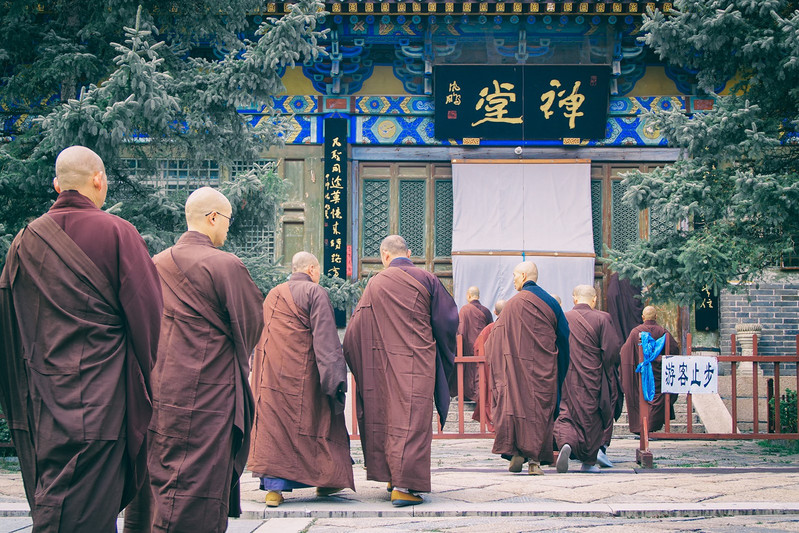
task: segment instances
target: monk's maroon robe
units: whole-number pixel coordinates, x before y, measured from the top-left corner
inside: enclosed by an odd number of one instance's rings
[[[484,366],[485,385],[481,395],[478,388],[478,397],[472,419],[479,422],[481,418],[481,410],[485,410],[486,431],[493,432],[494,430],[492,414],[493,404],[493,384],[491,376],[490,365],[486,362]],[[485,356],[485,345],[493,328],[495,323],[491,322],[481,331],[474,343],[474,354],[477,356]]]
[[[191,231],[183,234],[176,245],[158,254],[154,259],[163,286],[164,308],[157,362],[153,372],[154,413],[149,430],[150,440],[148,463],[154,501],[154,531],[221,532],[226,531],[228,512],[235,516],[240,512],[236,502],[230,507],[231,488],[237,495],[239,478],[246,463],[253,412],[253,400],[248,381],[250,356],[263,329],[262,296],[242,262],[235,255],[216,249],[206,235]]]
[[[272,289],[264,302],[264,330],[255,352],[252,377],[252,387],[255,398],[256,409],[248,467],[255,475],[281,478],[316,487],[354,488],[348,434],[344,417],[347,370],[335,323],[333,309],[326,291],[305,273],[293,273],[289,281]]]
[[[581,461],[591,464],[595,463],[598,450],[602,444],[607,424],[613,424],[612,385],[613,367],[618,365],[621,343],[608,313],[592,309],[588,304],[576,304],[573,309],[565,314],[569,323],[571,364],[564,382],[561,407],[554,429],[555,440],[559,448],[568,443],[574,455]]]
[[[368,479],[392,483],[396,487],[422,492],[431,491],[430,466],[433,402],[435,396],[442,424],[446,418],[449,397],[447,374],[452,368],[457,327],[457,307],[436,276],[412,265],[409,260],[400,257],[370,280],[347,328],[344,341],[344,354],[357,383],[356,409]]]
[[[641,375],[635,372],[637,364],[641,360],[636,358],[640,344],[640,333],[647,332],[656,340],[665,335],[669,336],[663,351],[668,347],[668,354],[674,355],[679,353],[679,345],[667,330],[659,325],[653,320],[648,320],[633,329],[621,349],[621,366],[620,370],[627,408],[629,429],[632,433],[640,434],[641,429],[639,399],[639,395]],[[655,379],[655,388],[656,394],[650,404],[650,415],[648,421],[648,428],[649,432],[657,431],[663,427],[665,420],[666,397],[670,396],[671,408],[677,400],[678,394],[664,395],[660,393],[661,387],[662,355],[652,362],[652,367]],[[674,420],[674,411],[670,408],[670,418]]]
[[[474,344],[479,334],[488,324],[494,322],[491,312],[477,300],[473,300],[462,307],[459,312],[459,323],[458,334],[462,335],[463,349],[463,356],[474,356]],[[464,364],[463,376],[464,398],[471,401],[477,401],[479,390],[479,373],[477,364]],[[457,372],[453,372],[449,382],[451,396],[455,396],[457,392]]]
[[[551,306],[540,297],[527,290],[522,290],[508,301],[494,325],[486,345],[486,354],[493,384],[493,403],[492,416],[496,434],[492,452],[506,456],[520,455],[534,462],[551,463],[553,459],[552,446],[552,431],[558,391],[558,318]],[[564,341],[568,342],[568,328]]]
[[[131,224],[103,211],[77,191],[63,191],[49,212],[23,229],[12,242],[0,283],[0,306],[3,342],[0,346],[0,395],[18,453],[35,531],[114,531],[117,514],[130,500],[143,479],[145,454],[144,438],[151,413],[149,380],[155,356],[160,323],[161,293],[155,269],[144,242]]]

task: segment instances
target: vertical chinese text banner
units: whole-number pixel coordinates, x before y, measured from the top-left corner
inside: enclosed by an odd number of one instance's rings
[[[341,118],[329,118],[324,120],[324,199],[323,203],[324,217],[324,240],[323,263],[324,273],[332,277],[345,278],[347,270],[346,262],[348,213],[347,174],[347,149],[348,120]]]

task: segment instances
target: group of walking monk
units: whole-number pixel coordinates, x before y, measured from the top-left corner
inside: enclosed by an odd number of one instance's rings
[[[321,498],[354,486],[350,442],[344,418],[348,366],[358,384],[354,400],[368,479],[386,483],[393,506],[417,505],[431,488],[430,461],[434,405],[443,426],[450,406],[457,332],[464,336],[464,355],[470,355],[477,340],[486,346],[489,393],[480,397],[475,373],[470,369],[462,395],[477,401],[497,433],[493,451],[510,459],[510,471],[542,474],[541,464],[552,463],[558,448],[557,471],[566,471],[571,453],[593,472],[600,448],[608,443],[623,384],[628,395],[626,373],[634,363],[635,340],[632,334],[619,355],[621,343],[606,313],[594,310],[597,295],[590,285],[575,288],[575,308],[564,315],[558,302],[538,285],[536,264],[524,261],[513,270],[517,296],[494,305],[498,320],[479,302],[479,289],[469,288],[467,305],[461,311],[436,276],[414,265],[406,241],[396,234],[386,237],[379,248],[384,269],[370,280],[340,342],[329,297],[319,283],[321,269],[317,258],[305,251],[293,255],[290,278],[263,297],[238,257],[221,250],[234,217],[231,204],[219,191],[205,186],[191,193],[185,204],[187,230],[173,246],[150,259],[145,242],[131,224],[102,210],[108,187],[103,161],[90,149],[74,145],[58,154],[54,184],[59,197],[47,213],[27,225],[13,240],[0,281],[0,398],[19,458],[35,532],[114,531],[118,512],[125,508],[125,531],[226,531],[228,517],[241,514],[239,480],[246,465],[259,478],[267,506],[278,507],[291,490],[311,486]],[[642,327],[657,337],[668,333],[649,319]],[[652,410],[664,401],[656,395]]]

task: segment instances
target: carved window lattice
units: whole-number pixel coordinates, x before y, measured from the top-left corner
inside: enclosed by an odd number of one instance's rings
[[[649,209],[650,226],[649,235],[650,239],[654,237],[658,237],[671,231],[675,228],[667,219],[664,211],[662,207],[653,207]]]
[[[603,219],[602,214],[602,184],[601,180],[592,180],[591,185],[591,207],[592,211],[593,241],[595,253],[598,257],[603,256],[603,230],[602,223]]]
[[[435,256],[439,257],[450,256],[452,247],[453,198],[452,180],[436,180],[435,186]]]
[[[363,180],[363,256],[368,257],[378,257],[381,240],[389,234],[389,180]]]
[[[252,225],[245,228],[245,234],[244,241],[239,248],[241,251],[248,252],[257,250],[265,254],[270,261],[274,261],[275,257],[275,230],[267,226],[256,225]]]
[[[627,189],[623,182],[613,180],[611,187],[612,198],[611,213],[611,244],[612,248],[620,251],[625,251],[632,245],[639,241],[639,213],[637,209],[622,201],[623,196]]]
[[[399,234],[404,237],[413,256],[425,255],[425,221],[426,199],[426,182],[421,180],[401,180],[399,184]]]
[[[198,167],[190,166],[188,161],[177,159],[156,159],[152,161],[153,168],[148,169],[144,160],[138,159],[122,159],[128,163],[128,173],[147,184],[162,188],[167,191],[192,190],[204,186],[219,186],[219,166],[215,160],[203,160]]]
[[[251,170],[256,164],[268,171],[276,171],[277,167],[277,161],[269,159],[259,159],[254,162],[234,161],[231,166],[230,171],[231,179],[234,179],[240,175],[244,174]]]

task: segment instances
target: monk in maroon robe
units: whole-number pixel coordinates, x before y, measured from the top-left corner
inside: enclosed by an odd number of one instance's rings
[[[318,260],[311,253],[299,252],[292,258],[292,274],[290,280],[272,289],[264,302],[264,330],[255,352],[252,382],[256,408],[248,466],[253,473],[261,478],[261,488],[267,491],[266,504],[274,508],[284,501],[282,492],[304,487],[317,487],[317,496],[328,496],[346,487],[354,488],[348,433],[344,417],[347,382],[347,369],[338,335],[332,306],[327,292],[318,284],[321,272]]]
[[[656,308],[652,306],[646,306],[642,312],[643,324],[633,329],[621,349],[621,376],[627,407],[629,429],[632,433],[640,434],[641,430],[640,409],[639,405],[640,397],[639,393],[642,376],[634,371],[641,359],[637,357],[640,344],[640,334],[647,331],[655,340],[667,335],[667,340],[663,352],[672,355],[679,354],[679,346],[670,333],[656,322],[657,314]],[[655,396],[649,404],[648,431],[653,432],[662,428],[665,422],[666,397],[670,397],[670,419],[674,419],[674,412],[672,407],[678,398],[678,394],[660,394],[661,382],[660,378],[662,371],[661,363],[662,355],[656,358],[651,364],[655,378]]]
[[[0,313],[2,340],[0,347],[0,396],[19,458],[35,532],[115,531],[117,514],[131,499],[144,479],[146,452],[144,441],[151,414],[150,375],[156,356],[161,310],[161,289],[145,243],[131,224],[101,210],[107,194],[107,179],[102,160],[90,149],[74,146],[62,151],[57,158],[54,185],[59,197],[48,213],[32,222],[17,235],[10,248],[0,282]]]
[[[555,440],[560,449],[557,464],[558,473],[567,471],[569,457],[572,452],[582,463],[582,472],[600,472],[596,465],[597,455],[602,444],[607,424],[613,424],[614,415],[610,388],[613,367],[618,365],[621,343],[608,313],[594,309],[597,299],[596,289],[588,285],[578,285],[573,291],[574,307],[566,315],[570,330],[570,347],[571,365],[564,384],[561,408],[554,429]]]
[[[472,416],[472,419],[479,422],[481,417],[481,410],[485,409],[485,415],[486,429],[490,432],[494,432],[493,419],[492,417],[493,385],[491,378],[490,366],[486,362],[484,374],[486,383],[482,394],[478,394],[478,401]],[[495,323],[492,321],[481,331],[474,343],[474,354],[477,356],[485,356],[485,344],[487,341]],[[506,301],[501,299],[495,302],[494,309],[494,313],[498,318],[505,305]]]
[[[215,189],[204,187],[192,193],[185,204],[188,229],[173,246],[154,257],[164,292],[164,309],[157,361],[153,374],[154,414],[149,430],[150,437],[148,463],[153,497],[153,531],[224,532],[227,527],[227,516],[239,516],[239,479],[247,460],[254,405],[248,381],[250,356],[263,329],[262,296],[242,262],[235,255],[216,249],[224,244],[232,215],[231,204]]]
[[[528,470],[529,475],[543,475],[540,464],[553,462],[552,431],[560,396],[560,388],[569,366],[569,327],[560,306],[547,292],[537,285],[538,271],[534,262],[523,262],[516,266],[513,273],[514,286],[519,293],[507,302],[493,329],[486,345],[486,353],[493,383],[493,417],[496,436],[492,451],[510,460],[509,471],[520,472],[525,461],[529,461]]]
[[[474,356],[474,344],[479,334],[487,325],[493,322],[493,317],[489,309],[482,305],[479,300],[479,287],[473,286],[467,289],[467,304],[460,309],[458,334],[462,335],[463,356]],[[463,392],[465,400],[474,401],[478,400],[479,386],[478,364],[464,364],[463,375]],[[457,372],[453,372],[449,382],[451,396],[458,395]]]
[[[431,488],[430,468],[432,433],[432,411],[434,400],[443,426],[446,420],[450,398],[447,380],[453,368],[458,317],[456,304],[437,277],[413,265],[406,242],[401,236],[393,235],[383,240],[380,248],[381,260],[386,268],[370,280],[347,328],[344,341],[344,354],[357,383],[356,409],[368,479],[390,483],[392,505],[397,506],[414,505],[424,502],[415,492],[429,492]]]

